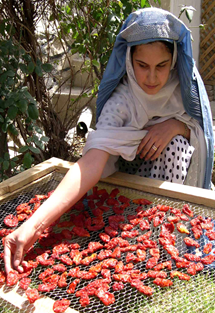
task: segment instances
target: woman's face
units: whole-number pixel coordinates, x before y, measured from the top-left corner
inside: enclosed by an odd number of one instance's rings
[[[164,43],[160,42],[154,42],[149,44],[144,44],[136,46],[133,55],[132,59],[134,71],[135,76],[138,84],[147,94],[151,95],[155,95],[166,83],[168,79],[172,62],[172,55],[168,48],[166,47]]]

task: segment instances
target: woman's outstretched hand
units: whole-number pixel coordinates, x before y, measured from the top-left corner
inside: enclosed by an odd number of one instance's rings
[[[99,181],[105,165],[109,157],[107,152],[97,149],[90,149],[81,159],[72,166],[54,192],[35,212],[29,219],[13,232],[5,238],[4,251],[4,255],[5,269],[7,274],[12,268],[22,272],[22,261],[25,254],[36,241],[47,227],[53,223],[64,213],[68,210],[91,188]]]
[[[10,270],[14,269],[19,271],[20,272],[24,271],[23,270],[21,265],[25,254],[34,243],[39,237],[40,236],[40,232],[35,230],[28,222],[23,223],[18,229],[17,229],[5,238],[4,249],[4,255],[5,269],[7,274],[8,274]]]
[[[140,154],[140,158],[144,158],[146,161],[150,159],[150,160],[154,161],[157,157],[158,158],[161,153],[164,149],[169,143],[172,139],[174,137],[177,135],[182,135],[186,134],[186,139],[189,139],[190,133],[189,128],[187,132],[188,133],[186,133],[186,129],[187,125],[182,122],[175,119],[170,119],[160,123],[145,128],[143,129],[148,130],[148,132],[144,138],[142,140],[138,148],[137,153],[138,154]]]

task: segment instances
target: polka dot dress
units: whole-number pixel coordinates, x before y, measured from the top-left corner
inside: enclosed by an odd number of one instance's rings
[[[119,163],[119,170],[130,174],[134,174],[143,177],[147,177],[176,183],[183,184],[186,178],[187,174],[194,148],[190,146],[188,140],[179,135],[174,137],[168,145],[163,151],[157,159],[153,161],[145,161],[138,156],[132,162],[128,162],[120,158]]]

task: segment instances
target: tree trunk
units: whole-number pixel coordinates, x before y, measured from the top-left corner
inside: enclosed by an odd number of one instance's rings
[[[8,148],[7,139],[7,133],[4,133],[1,129],[0,127],[0,158],[4,159],[5,155],[5,154],[9,152]],[[7,171],[3,171],[3,163],[0,163],[0,180],[1,182],[4,178],[2,173],[5,172],[5,173],[9,178],[10,176],[10,172],[11,174],[10,167]]]

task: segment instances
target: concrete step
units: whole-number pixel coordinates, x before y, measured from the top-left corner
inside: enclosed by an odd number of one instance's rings
[[[95,78],[95,75],[92,76],[89,72],[83,69],[84,63],[84,62],[83,58],[79,57],[76,54],[76,57],[71,57],[70,60],[70,65],[68,59],[65,59],[65,61],[63,65],[62,75],[62,79],[63,81],[68,79],[68,83],[65,83],[68,87],[72,81],[73,86],[82,88],[86,86],[87,87],[91,87]],[[72,66],[72,72],[71,69],[71,64]]]

